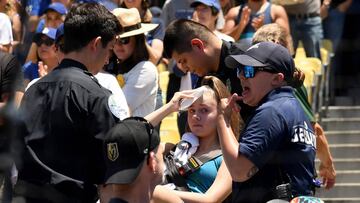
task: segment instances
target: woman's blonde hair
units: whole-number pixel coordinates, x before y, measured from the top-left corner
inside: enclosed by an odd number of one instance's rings
[[[202,86],[206,86],[207,88],[213,95],[218,104],[220,103],[221,99],[230,97],[232,95],[231,94],[227,88],[223,83],[223,82],[216,77],[214,76],[205,76],[202,80],[201,84]],[[242,129],[244,124],[242,120],[241,118],[240,120],[240,114],[237,112],[232,112],[231,119],[231,127],[237,139],[238,137],[239,139],[241,129]],[[188,124],[186,127],[186,131],[190,131]]]

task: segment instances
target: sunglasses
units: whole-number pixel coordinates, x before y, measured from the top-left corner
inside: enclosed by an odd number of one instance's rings
[[[39,48],[42,44],[45,44],[47,46],[52,46],[55,42],[56,41],[48,37],[40,37],[34,41]]]
[[[147,131],[147,133],[149,136],[149,140],[148,147],[146,152],[147,158],[147,164],[149,164],[150,151],[151,143],[151,137],[154,131],[154,128],[152,124],[145,119],[141,117],[130,117],[123,120],[133,120],[138,121],[144,123]]]
[[[121,45],[125,45],[129,43],[130,41],[130,37],[126,37],[124,38],[117,38],[116,40],[117,44]]]
[[[246,78],[254,78],[256,73],[256,72],[261,71],[272,73],[277,73],[278,71],[271,69],[273,68],[267,67],[258,67],[248,66],[245,66],[237,68],[237,77],[240,77],[241,73],[243,73],[243,76]]]

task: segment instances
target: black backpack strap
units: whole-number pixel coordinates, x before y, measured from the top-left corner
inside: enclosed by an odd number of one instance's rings
[[[186,183],[186,181],[185,177],[196,171],[198,169],[205,163],[221,155],[222,155],[222,153],[221,149],[219,149],[213,150],[209,152],[198,157],[193,156],[189,158],[187,164],[184,165],[180,167],[176,166],[176,161],[174,157],[174,152],[177,145],[175,145],[175,147],[164,157],[167,168],[169,174],[166,177],[168,183],[173,183],[177,186],[177,190],[185,191],[189,191],[189,189]]]

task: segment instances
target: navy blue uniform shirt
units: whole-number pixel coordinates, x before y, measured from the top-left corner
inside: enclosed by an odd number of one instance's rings
[[[240,137],[240,141],[239,152],[250,160],[259,170],[255,175],[243,183],[233,182],[233,192],[234,202],[265,202],[274,198],[272,191],[277,185],[290,182],[292,187],[292,193],[294,196],[303,195],[312,195],[312,183],[314,176],[314,164],[316,145],[316,139],[311,124],[293,93],[292,87],[282,87],[271,91],[261,102],[254,112],[250,117],[248,122]]]
[[[74,179],[89,184],[98,184],[103,182],[104,174],[104,167],[102,147],[102,139],[105,134],[118,120],[111,112],[108,106],[108,98],[111,93],[100,85],[91,73],[87,71],[86,67],[82,64],[76,61],[68,59],[64,59],[59,66],[46,76],[35,83],[25,92],[21,106],[21,110],[25,127],[23,135],[26,144],[31,148],[38,158],[45,166],[41,167],[29,153],[24,159],[24,165],[22,170],[20,170],[19,178],[26,181],[43,184],[58,184],[62,179],[67,180]],[[53,175],[48,175],[58,173],[66,176],[57,180]]]

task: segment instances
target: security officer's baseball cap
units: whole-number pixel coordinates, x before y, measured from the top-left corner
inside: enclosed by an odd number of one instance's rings
[[[271,42],[261,42],[252,46],[246,50],[246,52],[240,55],[231,55],[225,58],[225,63],[228,67],[233,68],[238,68],[242,65],[243,66],[264,67],[268,67],[280,73],[284,74],[286,80],[291,79],[293,75],[295,68],[294,61],[290,53],[286,48],[281,45]]]
[[[128,184],[133,182],[138,175],[144,163],[150,152],[157,148],[160,143],[160,137],[151,124],[142,117],[131,117],[124,120],[112,127],[106,135],[104,140],[105,160],[106,165],[105,184]]]

